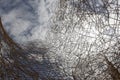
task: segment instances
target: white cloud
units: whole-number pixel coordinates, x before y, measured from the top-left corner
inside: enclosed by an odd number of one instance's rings
[[[1,7],[0,12],[0,13],[2,17],[3,23],[5,27],[5,28],[14,39],[18,42],[31,40],[38,39],[43,39],[44,41],[46,33],[49,28],[49,25],[48,27],[50,17],[53,15],[54,10],[53,9],[55,8],[54,4],[55,6],[54,2],[58,1],[56,0],[33,0],[35,1],[29,0],[30,1],[22,0],[18,0],[14,2],[15,3],[10,5],[11,1],[6,2],[8,1],[6,0],[1,0],[0,3],[1,4],[3,4],[0,6],[6,9],[4,11]]]

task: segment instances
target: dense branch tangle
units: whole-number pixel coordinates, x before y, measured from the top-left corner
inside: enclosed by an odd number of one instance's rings
[[[113,78],[113,75],[109,74],[109,70],[110,70],[108,63],[109,62],[115,67],[115,60],[113,60],[117,57],[114,55],[119,55],[119,50],[113,49],[116,47],[115,44],[119,45],[120,25],[120,18],[119,14],[120,10],[120,4],[119,0],[60,0],[60,5],[57,12],[55,17],[53,17],[51,23],[54,25],[51,25],[51,31],[54,36],[53,36],[51,41],[49,42],[53,44],[53,48],[51,50],[57,54],[58,55],[62,57],[61,61],[63,61],[63,67],[64,71],[62,71],[68,75],[68,76],[72,76],[76,80],[96,80],[94,79],[101,80],[113,80],[119,80],[119,77]],[[118,56],[116,65],[120,66],[119,63],[120,62]],[[105,54],[106,57],[101,57],[99,54]],[[100,52],[105,50],[109,51],[105,53],[104,52],[100,53]],[[118,76],[119,74],[119,68],[115,68],[118,70]],[[110,47],[112,47],[112,49],[106,49]],[[112,53],[112,52],[113,51],[117,53],[118,54]],[[87,68],[86,66],[88,62],[89,63]],[[117,74],[113,72],[113,73],[117,75]],[[112,55],[112,57],[109,56]],[[98,67],[101,66],[100,68]]]

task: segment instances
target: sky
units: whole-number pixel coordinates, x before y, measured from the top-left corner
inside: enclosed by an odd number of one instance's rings
[[[56,2],[56,0],[0,0],[0,17],[2,17],[2,20],[4,27],[8,33],[12,38],[18,42],[22,42],[34,40],[38,39],[43,40],[45,39],[46,33],[48,30],[50,26],[49,25],[49,21],[52,16],[53,16]]]
[[[48,31],[50,28],[50,22],[49,22],[52,16],[54,16],[55,9],[57,6],[57,4],[56,4],[58,0],[0,0],[0,17],[2,17],[2,21],[5,28],[8,33],[12,38],[18,42],[22,42],[34,40],[45,40],[46,35]],[[96,4],[96,6],[100,6],[103,5],[101,1],[102,0],[91,0],[94,1],[100,4]]]
[[[47,33],[50,28],[50,22],[49,22],[52,16],[54,16],[55,9],[57,6],[57,4],[56,4],[58,0],[0,0],[0,15],[2,18],[3,24],[6,30],[11,37],[17,42],[22,43],[20,42],[39,40],[37,39],[44,41]],[[81,51],[80,51],[80,49],[75,49],[77,50],[71,52],[74,54],[68,55],[70,54],[64,51],[64,50],[68,48],[74,49],[76,48],[71,48],[72,46],[72,45],[67,42],[67,40],[66,40],[63,40],[60,34],[60,38],[61,39],[57,38],[58,40],[62,40],[63,43],[60,44],[62,44],[64,43],[68,45],[67,48],[64,44],[65,48],[61,48],[61,49],[56,46],[57,44],[57,42],[54,44],[56,45],[52,44],[55,46],[55,50],[56,54],[59,54],[68,61],[72,66],[71,62],[73,63],[72,59],[73,61],[74,59],[75,63],[77,58],[73,56],[76,52],[79,53],[79,50],[80,52],[85,53],[84,54],[88,52],[89,51],[89,47],[91,47],[91,44],[93,45],[93,49],[94,49],[99,52],[99,49],[105,49],[106,44],[107,44],[107,47],[109,47],[108,43],[105,43],[109,40],[106,40],[106,42],[102,42],[104,43],[104,46],[100,40],[103,38],[107,39],[106,38],[106,36],[105,37],[101,35],[99,36],[96,30],[95,26],[93,26],[94,24],[89,25],[89,24],[86,25],[90,27],[91,28],[86,29],[85,28],[83,32],[78,30],[77,31],[82,35],[80,40],[78,39],[76,39],[80,36],[77,34],[69,34],[71,41],[72,39],[74,43],[76,41],[75,45],[76,44],[78,44],[77,40],[81,41],[78,43],[80,44],[79,46],[81,47]],[[103,32],[101,30],[101,33],[106,33],[104,34],[110,35],[114,34],[114,29],[113,31],[112,27],[106,26],[106,28],[102,28]],[[90,0],[92,1],[96,1],[96,3],[100,3],[95,5],[97,7],[101,9],[95,9],[99,11],[100,10],[104,10],[101,8],[103,5],[101,2],[101,0]],[[89,46],[87,43],[84,45],[80,45],[87,40],[90,44]],[[67,39],[66,38],[67,33],[66,35],[62,35],[64,36],[64,39]],[[92,17],[96,20],[98,19],[96,17]],[[87,35],[91,37],[94,37],[92,38],[88,38]],[[114,22],[113,19],[109,21],[112,22]],[[82,47],[86,47],[87,44],[87,48],[82,49],[84,48]],[[71,35],[73,36],[73,40],[72,38]],[[113,40],[114,42],[114,38],[113,36]],[[58,46],[60,45],[58,42]],[[52,53],[56,56],[54,53],[54,52]],[[55,38],[55,41],[58,41],[56,40]],[[111,36],[110,39],[111,41]],[[92,48],[91,51],[92,53]],[[61,26],[60,24],[59,26]],[[77,35],[75,36],[73,35]],[[57,37],[59,37],[58,35]],[[98,41],[96,41],[97,39]],[[68,21],[69,23],[69,20]],[[73,46],[74,47],[74,44]],[[87,50],[88,48],[88,51]]]

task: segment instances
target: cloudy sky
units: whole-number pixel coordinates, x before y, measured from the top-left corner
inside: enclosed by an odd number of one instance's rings
[[[52,18],[54,11],[55,5],[57,1],[58,0],[0,0],[0,16],[2,17],[2,21],[4,26],[6,30],[12,38],[18,42],[26,41],[31,40],[40,39],[44,40],[46,33],[49,28],[49,20],[51,16]]]

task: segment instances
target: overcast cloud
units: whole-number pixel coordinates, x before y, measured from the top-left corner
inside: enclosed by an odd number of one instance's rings
[[[0,0],[0,15],[2,18],[3,23],[5,28],[12,38],[18,42],[27,41],[38,39],[40,39],[44,40],[46,33],[49,28],[49,20],[51,16],[52,16],[54,12],[55,4],[56,0]]]

